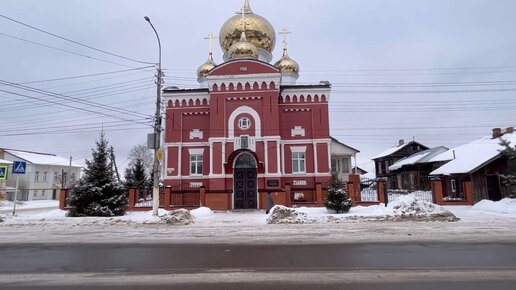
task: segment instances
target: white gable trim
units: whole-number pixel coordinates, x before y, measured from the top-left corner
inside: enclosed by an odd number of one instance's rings
[[[245,113],[250,115],[252,116],[254,120],[255,130],[255,137],[260,138],[261,136],[261,120],[259,114],[252,108],[248,106],[240,106],[235,110],[233,111],[228,120],[228,137],[230,138],[234,138],[234,132],[235,128],[234,127],[235,119],[240,115]]]

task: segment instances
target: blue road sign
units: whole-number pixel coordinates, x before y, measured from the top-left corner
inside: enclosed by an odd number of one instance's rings
[[[16,161],[14,161],[13,164],[13,174],[25,174],[26,172],[26,162]]]
[[[8,170],[8,165],[0,165],[0,180],[7,180]]]

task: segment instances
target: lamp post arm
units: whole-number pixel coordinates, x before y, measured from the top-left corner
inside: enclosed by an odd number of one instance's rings
[[[161,57],[161,44],[159,36],[149,17],[145,16],[144,18],[150,25],[154,32],[156,36],[158,41],[159,51],[159,57],[157,79],[156,83],[157,85],[157,91],[156,110],[155,115],[154,138],[154,151],[153,178],[153,215],[158,217],[159,203],[159,182],[160,172],[159,163],[157,155],[158,151],[160,147],[161,135],[161,90],[162,80]]]

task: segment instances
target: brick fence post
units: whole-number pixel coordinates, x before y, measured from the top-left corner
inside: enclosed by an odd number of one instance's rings
[[[163,199],[164,205],[163,203],[163,208],[166,210],[170,210],[171,208],[171,188],[169,187],[165,187],[163,191],[164,196]]]
[[[322,184],[320,183],[316,183],[316,192],[317,202],[317,206],[323,206],[324,202],[324,198],[322,188]]]
[[[435,199],[435,203],[439,205],[443,205],[443,189],[442,185],[443,185],[441,180],[436,180],[432,181],[432,186],[434,193]]]
[[[205,186],[201,186],[200,189],[199,203],[201,207],[205,206],[206,202],[206,190]]]
[[[128,191],[128,209],[129,211],[134,210],[135,205],[136,201],[136,189],[134,188],[129,188]]]
[[[464,184],[463,188],[464,188],[466,202],[470,205],[472,205],[474,204],[474,200],[472,188],[472,184],[471,181],[465,181]]]
[[[385,181],[380,179],[380,180],[377,181],[377,187],[378,201],[381,203],[385,204]]]
[[[349,197],[354,201],[356,200],[356,196],[354,184],[353,182],[347,182],[347,188]]]
[[[60,189],[59,202],[59,209],[64,210],[66,207],[66,200],[68,196],[68,189]]]
[[[291,197],[291,186],[288,182],[286,185],[285,183],[285,191],[286,205],[287,207],[291,207],[292,206]]]

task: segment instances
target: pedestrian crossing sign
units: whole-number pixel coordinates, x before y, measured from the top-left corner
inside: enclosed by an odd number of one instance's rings
[[[0,165],[0,180],[7,180],[8,172],[8,165]]]
[[[26,162],[16,161],[14,161],[13,164],[13,174],[25,174],[26,172]]]

